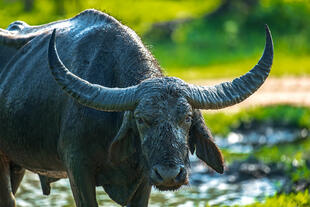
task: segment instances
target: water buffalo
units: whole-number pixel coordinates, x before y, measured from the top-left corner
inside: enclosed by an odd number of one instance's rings
[[[10,207],[15,206],[14,196],[26,169],[39,174],[44,194],[49,194],[49,183],[61,178],[69,178],[76,205],[80,207],[91,207],[98,206],[95,193],[95,186],[102,186],[108,195],[120,205],[135,206],[147,206],[152,185],[161,190],[175,190],[188,183],[189,152],[194,153],[209,166],[219,173],[223,173],[223,161],[221,153],[212,140],[212,136],[205,124],[199,109],[218,109],[230,106],[243,101],[260,87],[269,74],[273,58],[273,45],[269,30],[266,25],[266,44],[262,58],[252,70],[231,82],[225,82],[211,87],[202,87],[189,84],[177,78],[165,76],[154,58],[134,32],[107,14],[94,10],[86,10],[73,18],[40,26],[30,26],[20,21],[12,23],[7,30],[0,30],[0,207]]]

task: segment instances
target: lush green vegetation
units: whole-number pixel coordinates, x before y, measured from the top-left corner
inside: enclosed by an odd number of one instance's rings
[[[181,78],[187,81],[190,81],[200,79],[228,78],[236,77],[241,75],[245,73],[251,69],[258,61],[263,50],[263,43],[261,43],[261,51],[248,58],[244,57],[238,60],[231,60],[231,62],[226,62],[226,60],[222,62],[207,64],[204,66],[200,66],[178,67],[174,66],[170,67],[166,66],[165,70],[169,76],[173,76]],[[310,55],[304,54],[305,55],[285,54],[279,54],[277,50],[275,53],[276,54],[271,72],[271,77],[296,76],[309,76],[310,72]],[[263,33],[260,37],[263,38]]]
[[[287,195],[283,194],[281,195],[277,195],[273,197],[269,198],[268,197],[264,203],[256,203],[249,205],[244,206],[247,207],[306,207],[310,206],[310,195],[308,191],[304,191],[306,192],[300,192],[296,194],[290,193],[292,194]]]
[[[274,65],[271,74],[272,76],[295,75],[306,75],[310,73],[310,45],[308,44],[310,39],[310,4],[306,1],[294,1],[270,0],[268,1],[260,1],[248,8],[244,8],[247,4],[236,1],[236,5],[232,4],[230,9],[207,16],[179,26],[169,37],[153,37],[149,40],[153,46],[152,50],[162,65],[166,68],[169,75],[181,77],[185,79],[210,78],[229,77],[239,75],[249,70],[257,61],[263,50],[264,42],[264,24],[268,24],[272,32],[275,46],[275,52]]]
[[[262,203],[261,202],[257,202],[253,204],[242,206],[238,205],[232,206],[235,207],[306,207],[310,206],[310,195],[308,191],[306,190],[307,191],[297,193],[297,194],[292,193],[287,195],[286,194],[276,195],[272,197],[266,199],[266,201]],[[210,207],[212,206],[207,205],[206,207]],[[227,206],[221,206],[224,207],[229,207]]]

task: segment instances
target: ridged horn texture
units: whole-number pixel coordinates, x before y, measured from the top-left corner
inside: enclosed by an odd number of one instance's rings
[[[188,100],[194,108],[201,109],[218,109],[223,108],[239,103],[248,97],[252,94],[263,84],[265,80],[268,76],[272,65],[273,59],[273,44],[271,34],[269,29],[267,25],[265,26],[266,32],[266,42],[264,52],[262,56],[257,65],[244,75],[240,77],[235,79],[231,82],[225,82],[214,86],[208,87],[202,87],[193,85],[189,85],[189,90],[187,96]]]
[[[6,30],[0,29],[0,44],[5,45],[11,46],[16,48],[20,48],[21,47],[27,43],[35,37],[37,36],[35,35],[19,35],[15,36],[14,33],[11,32]]]
[[[55,33],[56,35],[56,30],[54,29],[50,39],[48,53],[48,60],[49,66],[54,77],[57,82],[62,88],[64,91],[74,98],[80,103],[84,105],[98,110],[105,111],[118,111],[131,110],[135,108],[136,104],[135,92],[137,87],[136,86],[125,88],[109,88],[99,85],[90,83],[80,78],[69,71],[64,65],[60,59],[58,55],[55,42],[56,40]]]

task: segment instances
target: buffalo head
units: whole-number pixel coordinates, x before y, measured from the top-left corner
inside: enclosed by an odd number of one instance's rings
[[[147,79],[137,85],[125,88],[108,88],[100,85],[92,84],[71,73],[63,64],[58,56],[55,43],[55,29],[51,37],[48,54],[50,68],[55,79],[62,89],[82,104],[95,109],[105,111],[125,111],[123,123],[111,146],[111,149],[127,137],[130,129],[138,135],[142,153],[147,165],[151,183],[161,190],[174,190],[187,183],[187,172],[189,164],[188,157],[189,152],[194,153],[207,164],[219,173],[223,173],[223,160],[220,152],[212,140],[212,136],[205,124],[199,109],[219,109],[239,103],[256,91],[263,83],[269,74],[273,58],[273,44],[269,29],[266,25],[266,43],[263,55],[257,65],[249,72],[231,82],[226,82],[210,87],[202,87],[189,84],[177,78],[169,77],[163,77]]]

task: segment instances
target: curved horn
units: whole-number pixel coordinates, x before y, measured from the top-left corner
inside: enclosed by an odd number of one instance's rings
[[[26,44],[27,43],[35,37],[37,36],[35,35],[14,35],[14,33],[3,29],[0,29],[0,44],[5,45],[11,46],[14,47],[19,48]]]
[[[267,25],[265,26],[266,32],[266,42],[264,52],[262,56],[257,65],[244,75],[240,77],[235,79],[231,82],[225,82],[214,86],[208,87],[203,87],[192,85],[189,86],[189,94],[187,94],[189,102],[191,103],[194,108],[205,109],[218,109],[230,106],[238,103],[242,101],[248,97],[252,94],[263,84],[265,80],[268,76],[272,65],[273,57],[273,44],[271,34],[269,29]]]
[[[135,94],[137,86],[134,86],[126,88],[109,88],[99,85],[90,83],[80,78],[72,73],[67,69],[59,58],[56,47],[55,38],[56,29],[54,29],[50,39],[48,53],[48,58],[49,66],[54,77],[57,82],[62,88],[64,91],[74,98],[80,103],[84,105],[98,110],[107,111],[117,111],[130,110],[134,109],[136,103]]]

